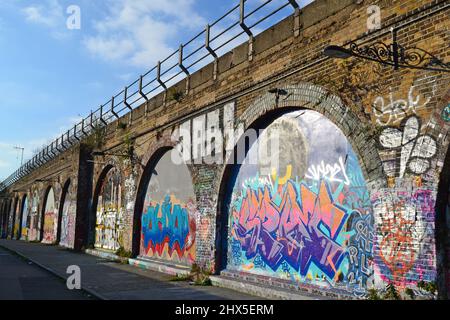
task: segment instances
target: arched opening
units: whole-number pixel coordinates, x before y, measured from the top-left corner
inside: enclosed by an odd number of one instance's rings
[[[56,241],[59,245],[70,248],[74,246],[75,223],[76,217],[76,204],[72,197],[72,186],[71,181],[72,180],[68,179],[63,187],[58,214],[57,236]]]
[[[42,208],[42,214],[40,230],[40,240],[44,243],[48,244],[52,244],[56,242],[57,224],[57,211],[56,207],[54,190],[52,187],[48,187],[45,194],[44,199],[44,204]]]
[[[439,183],[435,209],[436,215],[435,219],[436,223],[435,228],[436,243],[437,263],[437,273],[438,277],[437,281],[438,285],[438,294],[441,299],[448,299],[450,296],[450,237],[449,233],[450,225],[450,170],[448,169],[450,166],[450,148],[448,148],[442,172],[441,173]]]
[[[341,289],[354,294],[364,294],[368,283],[373,282],[373,270],[371,262],[373,257],[373,212],[364,176],[357,157],[350,143],[340,129],[322,114],[312,110],[279,109],[264,115],[253,123],[237,143],[234,164],[227,164],[219,196],[219,203],[216,268],[227,272],[248,273],[291,282],[296,285],[312,285],[330,290]]]
[[[0,208],[1,208],[0,217],[0,238],[4,238],[6,237],[6,233],[8,216],[9,208],[11,205],[11,200],[4,200],[2,204]]]
[[[193,264],[196,258],[196,219],[198,215],[197,210],[196,199],[189,167],[182,161],[180,153],[170,147],[158,149],[146,166],[138,190],[134,216],[133,251],[134,255],[141,259],[161,260],[168,263],[189,266]]]
[[[8,236],[12,237],[10,238],[12,239],[16,238],[16,233],[17,227],[16,229],[16,224],[18,220],[17,214],[19,205],[19,199],[17,196],[14,200],[14,204],[11,210],[11,223],[8,232]]]
[[[13,206],[13,200],[15,199],[9,199],[7,208],[5,214],[5,220],[3,223],[3,235],[2,233],[3,238],[7,238],[8,236],[10,226],[11,218],[11,209]]]
[[[24,195],[22,199],[21,205],[20,216],[20,221],[18,233],[18,238],[22,240],[27,240],[28,238],[28,231],[30,224],[29,214],[28,199],[27,195]]]
[[[41,235],[42,214],[39,212],[40,198],[39,192],[40,191],[36,190],[32,193],[31,206],[29,216],[30,223],[29,225],[28,236],[28,240],[31,241],[40,241]]]
[[[119,169],[109,164],[101,174],[98,181],[94,195],[94,201],[91,216],[95,221],[90,229],[90,242],[95,248],[112,251],[116,251],[123,246],[124,207],[123,209],[121,177]]]

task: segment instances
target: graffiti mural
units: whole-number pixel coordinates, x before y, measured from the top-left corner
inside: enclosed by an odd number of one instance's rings
[[[53,243],[56,241],[57,225],[58,214],[55,203],[55,197],[54,192],[52,187],[48,193],[44,211],[44,221],[43,234],[43,238],[42,243]]]
[[[416,285],[418,281],[434,281],[436,274],[436,268],[434,258],[435,254],[434,237],[434,223],[435,215],[434,211],[435,195],[429,190],[418,189],[413,194],[407,189],[394,191],[390,190],[381,191],[373,195],[374,211],[378,227],[376,241],[376,269],[383,281],[393,283],[398,287],[405,287],[411,285]]]
[[[330,288],[340,288],[358,295],[365,294],[367,286],[373,283],[373,214],[369,195],[357,157],[342,132],[330,121],[318,113],[310,110],[303,110],[285,114],[277,119],[260,133],[257,142],[250,147],[248,154],[258,154],[258,150],[252,153],[252,148],[266,150],[267,133],[277,128],[278,132],[274,135],[279,137],[280,151],[271,152],[270,157],[277,156],[278,167],[268,175],[263,173],[261,164],[267,165],[267,161],[260,160],[256,164],[245,163],[235,168],[235,180],[230,189],[231,199],[228,206],[229,216],[229,228],[227,269],[253,273],[290,280],[296,283],[307,283]]]
[[[124,220],[124,209],[122,205],[122,193],[120,171],[116,168],[111,168],[107,174],[104,180],[99,193],[96,218],[95,239],[95,247],[97,248],[117,251],[122,245],[123,230]]]
[[[144,258],[151,258],[162,259],[170,262],[190,265],[195,261],[196,253],[196,224],[197,213],[195,197],[189,170],[185,164],[177,165],[172,161],[171,156],[172,151],[168,151],[158,162],[152,173],[147,189],[141,221],[142,225],[140,255]],[[173,151],[174,156],[179,156],[177,152]]]
[[[72,200],[72,184],[69,184],[65,196],[62,210],[61,221],[60,241],[59,244],[64,247],[73,248],[74,244],[75,225],[76,213],[76,202]]]
[[[30,223],[29,215],[28,198],[29,197],[25,196],[24,197],[22,204],[21,217],[22,215],[21,222],[21,232],[20,237],[23,241],[28,239],[28,231]]]

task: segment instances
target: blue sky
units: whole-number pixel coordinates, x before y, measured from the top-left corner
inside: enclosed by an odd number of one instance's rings
[[[134,80],[193,36],[199,33],[206,25],[219,17],[236,4],[238,0],[6,0],[0,0],[0,182],[20,166],[20,154],[13,146],[25,147],[24,161],[30,158],[35,151],[61,134],[86,115]],[[69,30],[66,25],[69,15],[66,10],[71,5],[77,5],[81,11],[81,29]],[[292,12],[291,7],[287,8],[254,30],[259,32]],[[286,0],[274,0],[263,12],[268,13]],[[261,0],[248,0],[249,11],[265,1]],[[231,17],[212,31],[217,33],[231,21]],[[297,1],[303,5],[313,0]]]

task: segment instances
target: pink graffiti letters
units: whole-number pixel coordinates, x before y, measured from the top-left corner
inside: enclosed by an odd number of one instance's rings
[[[302,275],[306,276],[310,264],[314,263],[320,266],[321,270],[331,278],[335,276],[337,269],[344,258],[345,250],[338,242],[338,238],[349,216],[349,212],[334,201],[326,181],[321,181],[319,194],[315,194],[306,186],[302,184],[298,190],[293,182],[289,181],[285,186],[280,186],[279,193],[282,199],[278,206],[274,200],[276,195],[272,195],[267,185],[257,190],[247,189],[240,208],[233,212],[233,232],[235,239],[239,241],[249,260],[258,253],[273,270],[277,270],[280,265],[284,260]]]

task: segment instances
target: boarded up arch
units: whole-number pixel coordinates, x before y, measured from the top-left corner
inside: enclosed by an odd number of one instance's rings
[[[17,219],[17,213],[16,215],[19,205],[19,198],[15,196],[13,205],[11,209],[11,211],[10,222],[8,228],[8,236],[12,238],[10,239],[14,239],[15,238],[15,234]]]
[[[42,207],[42,216],[40,232],[40,238],[42,242],[47,244],[51,244],[55,243],[56,239],[57,228],[58,220],[56,204],[55,197],[55,192],[53,187],[49,186],[46,190]]]
[[[59,209],[58,212],[58,220],[57,235],[56,242],[60,245],[66,247],[73,248],[74,246],[75,229],[76,215],[76,203],[73,199],[73,193],[71,179],[69,178],[65,183],[62,190]]]
[[[123,246],[122,240],[124,224],[124,211],[122,195],[122,180],[120,172],[117,166],[110,164],[104,168],[99,177],[94,194],[94,200],[91,215],[91,225],[90,232],[93,236],[90,237],[91,242],[96,248],[106,250],[115,251]]]
[[[181,161],[181,155],[169,145],[158,149],[149,160],[144,170],[138,189],[135,210],[133,240],[133,254],[143,259],[149,259],[162,260],[168,263],[186,265],[192,265],[196,258],[196,227],[197,213],[196,198],[192,182],[192,178],[188,166]],[[178,157],[177,161],[173,162],[173,157]]]
[[[30,223],[29,218],[29,203],[28,196],[26,193],[22,198],[20,208],[20,222],[18,235],[19,239],[23,240],[27,240],[28,235],[28,231]]]

